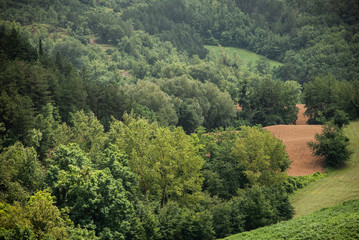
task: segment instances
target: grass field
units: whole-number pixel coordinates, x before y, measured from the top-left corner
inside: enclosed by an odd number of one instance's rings
[[[228,51],[229,56],[232,57],[235,52],[238,56],[239,56],[242,61],[243,59],[243,63],[246,64],[252,63],[252,66],[254,66],[256,61],[258,61],[261,57],[262,56],[252,52],[244,49],[231,47],[222,47],[223,51]],[[219,56],[219,51],[220,47],[218,46],[205,45],[205,49],[209,50],[209,55],[211,59],[217,59]],[[276,67],[282,65],[282,63],[276,61],[270,60],[269,59],[271,68]]]
[[[334,207],[321,210],[309,215],[283,222],[270,226],[264,227],[248,232],[246,232],[228,237],[226,240],[259,239],[263,240],[266,239],[270,240],[275,239],[277,240],[282,239],[340,239],[346,240],[359,239],[359,200],[353,200],[355,201],[346,202]]]
[[[355,199],[359,199],[359,120],[353,122],[345,129],[345,133],[350,139],[351,144],[350,146],[353,153],[346,166],[342,169],[330,172],[326,178],[324,178],[297,192],[291,196],[290,200],[296,211],[295,217],[298,217],[309,214],[322,208],[336,205],[344,201]]]
[[[298,191],[289,198],[296,211],[295,218],[289,221],[284,222],[235,235],[226,238],[226,240],[253,239],[359,239],[359,142],[359,120],[352,122],[344,131],[347,137],[349,137],[351,143],[350,147],[353,153],[345,167],[339,170],[334,170],[327,174],[327,177],[321,179],[313,183],[307,187]]]

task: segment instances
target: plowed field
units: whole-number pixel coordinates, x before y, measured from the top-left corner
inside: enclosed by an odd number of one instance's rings
[[[324,162],[322,158],[318,158],[312,155],[312,150],[307,146],[307,142],[314,141],[314,137],[316,133],[320,133],[322,129],[322,125],[299,125],[302,124],[306,124],[307,118],[303,114],[305,110],[303,105],[296,105],[299,109],[297,125],[278,125],[266,127],[265,128],[278,138],[282,140],[286,147],[289,157],[292,162],[287,172],[291,176],[301,176],[311,174],[317,172],[324,172]]]
[[[313,157],[311,149],[307,146],[307,142],[314,141],[314,137],[315,133],[321,132],[322,126],[320,125],[277,125],[275,126],[264,127],[269,131],[278,138],[282,140],[286,147],[289,157],[292,162],[287,172],[291,176],[301,176],[324,171],[323,160],[322,158]]]

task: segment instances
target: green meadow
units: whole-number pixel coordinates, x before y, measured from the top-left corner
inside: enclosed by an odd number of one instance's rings
[[[295,217],[299,217],[313,212],[322,208],[332,206],[348,200],[359,199],[359,120],[357,120],[344,129],[345,134],[349,138],[351,143],[350,147],[353,153],[350,159],[347,163],[346,166],[338,170],[329,171],[328,176],[320,180],[297,192],[291,196],[291,202],[295,209]]]
[[[205,45],[205,48],[209,51],[209,55],[210,59],[218,59],[220,55],[220,48],[227,52],[230,57],[233,57],[235,53],[243,62],[245,65],[251,64],[254,66],[256,61],[258,61],[262,56],[260,55],[245,49],[230,47],[217,46]],[[271,68],[278,67],[282,65],[282,63],[268,59],[270,64]]]

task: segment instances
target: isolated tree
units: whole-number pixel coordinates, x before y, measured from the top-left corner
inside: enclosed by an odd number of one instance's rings
[[[330,124],[324,126],[321,134],[315,134],[315,142],[309,142],[308,145],[313,149],[313,155],[318,156],[324,157],[326,166],[329,167],[338,168],[344,165],[346,160],[348,160],[352,152],[348,149],[349,143],[349,139],[345,136],[340,128],[334,125]]]

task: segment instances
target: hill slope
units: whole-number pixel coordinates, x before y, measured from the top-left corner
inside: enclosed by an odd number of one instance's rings
[[[306,216],[285,222],[278,223],[278,224],[261,228],[248,232],[246,232],[228,237],[227,240],[246,239],[322,239],[359,239],[359,233],[358,229],[359,223],[359,200],[346,202],[338,206],[322,210]]]
[[[327,177],[322,179],[299,191],[292,196],[291,197],[291,202],[295,209],[296,214],[295,217],[297,217],[309,214],[324,207],[327,207],[335,205],[347,200],[358,199],[359,197],[359,120],[351,123],[345,130],[345,134],[349,137],[351,144],[352,155],[346,166],[342,169],[331,172]]]

